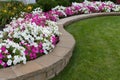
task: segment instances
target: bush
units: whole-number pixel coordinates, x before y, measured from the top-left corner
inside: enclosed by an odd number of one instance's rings
[[[116,2],[116,0],[100,0],[103,1],[109,1]]]
[[[39,4],[44,11],[47,11],[56,6],[57,6],[57,5],[56,1],[52,0],[37,0],[37,4]]]
[[[15,16],[15,14],[17,14],[24,8],[20,8],[24,5],[20,2],[0,2],[1,3],[0,14],[0,25],[4,26],[5,24],[9,22],[11,17]]]
[[[31,12],[33,9],[33,5],[25,5],[21,2],[15,1],[10,1],[8,2],[0,2],[0,26],[4,27],[4,25],[9,23],[10,22],[12,17],[19,16],[20,12],[23,12],[21,11],[26,12]]]
[[[41,6],[41,7],[44,11],[48,11],[52,9],[50,8],[53,8],[58,5],[69,6],[70,4],[69,0],[37,0],[37,4]]]
[[[56,0],[56,2],[58,5],[67,6],[71,5],[71,4],[69,0]]]
[[[68,0],[71,2],[69,3],[76,2],[83,2],[85,0]]]

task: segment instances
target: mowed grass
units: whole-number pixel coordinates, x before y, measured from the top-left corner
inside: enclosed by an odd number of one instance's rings
[[[74,37],[76,41],[76,44],[74,50],[73,55],[71,59],[69,64],[67,66],[59,75],[52,79],[50,80],[120,80],[120,16],[107,16],[105,17],[100,17],[88,19],[77,22],[74,23],[66,27],[66,30],[71,33]]]

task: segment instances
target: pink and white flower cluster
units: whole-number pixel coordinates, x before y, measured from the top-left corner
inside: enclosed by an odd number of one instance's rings
[[[60,17],[64,17],[80,14],[86,14],[91,13],[106,12],[119,12],[120,10],[120,5],[117,5],[110,1],[104,2],[97,1],[93,2],[86,1],[82,3],[79,3],[73,2],[71,6],[67,7],[61,6],[56,6],[56,7],[51,10],[53,11],[55,11],[60,14],[57,15]]]
[[[17,19],[13,19],[10,24],[6,25],[6,28],[2,29],[4,30],[0,32],[0,67],[5,67],[18,64],[19,63],[27,64],[26,63],[26,61],[29,60],[35,59],[40,56],[46,54],[47,54],[52,51],[52,50],[58,42],[59,41],[59,37],[60,33],[57,26],[56,22],[49,20],[51,19],[46,17],[48,16],[43,15],[43,13],[38,7],[36,10],[31,13],[27,14],[28,13],[21,14],[24,16],[23,18],[21,17]]]
[[[25,64],[26,62],[26,58],[24,53],[25,49],[25,48],[21,46],[17,43],[14,42],[10,40],[3,40],[0,44],[0,66],[7,67],[5,66],[9,66],[13,64],[16,65],[16,64],[21,62]]]

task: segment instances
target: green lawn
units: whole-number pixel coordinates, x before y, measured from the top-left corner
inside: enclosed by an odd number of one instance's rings
[[[52,79],[53,80],[120,80],[120,16],[107,16],[105,17],[100,17],[83,20],[72,24],[67,27],[66,28],[67,31],[71,33],[74,37],[76,41],[76,45],[74,50],[73,55],[68,65],[59,75]]]

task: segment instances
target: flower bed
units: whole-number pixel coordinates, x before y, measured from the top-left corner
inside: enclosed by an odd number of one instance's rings
[[[15,64],[20,63],[26,64],[27,59],[28,60],[32,60],[35,59],[40,56],[46,54],[48,54],[55,46],[59,40],[59,34],[58,27],[55,22],[51,21],[44,16],[41,15],[41,11],[42,12],[38,7],[35,12],[34,10],[32,13],[26,14],[26,13],[22,15],[24,18],[13,19],[11,23],[5,26],[7,27],[3,29],[4,30],[0,32],[0,40],[1,38],[0,45],[0,67],[5,67],[13,65],[17,65]]]
[[[106,2],[97,2],[99,1],[92,2],[86,1],[82,3],[79,3],[73,2],[71,6],[67,7],[61,6],[57,6],[51,10],[54,12],[55,11],[60,14],[57,15],[60,17],[65,17],[74,15],[83,14],[93,13],[106,12],[119,12],[120,10],[120,6],[115,4],[114,3],[110,1]]]
[[[2,29],[4,30],[0,32],[0,68],[4,67],[8,67],[12,65],[17,65],[15,64],[21,63],[26,64],[26,61],[35,59],[40,56],[46,54],[47,54],[52,51],[52,50],[58,42],[60,33],[57,24],[54,22],[60,19],[59,18],[75,15],[80,14],[92,13],[105,12],[116,12],[120,11],[120,6],[115,4],[114,3],[109,1],[107,2],[91,2],[85,1],[87,2],[79,3],[72,3],[72,5],[68,7],[58,6],[47,12],[42,12],[42,10],[40,8],[36,8],[35,10],[30,13],[22,13],[20,18],[15,19],[17,18],[12,18],[14,19],[10,22],[11,23],[6,25],[6,28]]]

